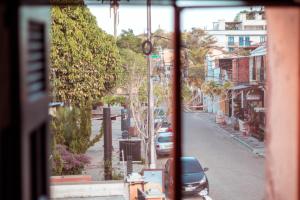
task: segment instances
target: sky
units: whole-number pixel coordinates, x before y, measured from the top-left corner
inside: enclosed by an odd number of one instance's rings
[[[218,21],[220,19],[224,19],[227,21],[232,21],[238,12],[247,8],[243,7],[235,7],[233,8],[223,8],[189,9],[185,9],[182,13],[181,20],[182,18],[182,23],[181,30],[189,30],[194,27],[197,27],[205,29],[212,29],[212,22]],[[147,28],[146,6],[140,6],[132,7],[120,6],[119,11],[119,20],[118,29],[117,33],[120,34],[122,29],[123,30],[133,29],[134,33],[137,34],[145,33]],[[152,18],[151,16],[152,24],[152,32],[159,28],[161,28],[167,31],[173,31],[173,26],[174,22],[173,17],[173,11],[172,7],[156,6],[152,6]],[[92,13],[96,17],[98,25],[109,34],[113,34],[113,11],[110,18],[110,10],[109,6],[93,6],[88,6]]]

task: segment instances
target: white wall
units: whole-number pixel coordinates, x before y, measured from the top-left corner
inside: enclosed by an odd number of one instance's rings
[[[217,30],[210,30],[206,32],[208,33],[206,34],[213,35],[217,41],[216,45],[225,48],[227,51],[228,49],[228,36],[234,36],[234,41],[237,46],[239,45],[239,36],[249,36],[250,38],[251,44],[260,43],[260,38],[261,36],[265,36],[266,38],[267,31],[265,30],[227,30],[223,31]]]

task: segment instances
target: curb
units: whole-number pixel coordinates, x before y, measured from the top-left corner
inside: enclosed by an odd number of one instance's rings
[[[249,149],[252,153],[264,158],[265,158],[265,149],[263,148],[254,148],[246,142],[241,139],[233,133],[232,133],[228,130],[224,128],[215,122],[215,119],[214,121],[212,117],[211,119],[209,120],[218,126],[215,126],[224,131],[232,137],[230,138],[232,138],[241,144]]]
[[[262,157],[265,157],[264,150],[264,148],[254,148],[250,146],[250,145],[239,138],[238,137],[231,134],[233,139],[234,139],[246,147],[251,150],[251,152]]]

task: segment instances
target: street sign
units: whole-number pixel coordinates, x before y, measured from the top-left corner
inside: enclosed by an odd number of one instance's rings
[[[160,58],[160,55],[156,54],[151,54],[151,58],[157,58],[155,59]]]

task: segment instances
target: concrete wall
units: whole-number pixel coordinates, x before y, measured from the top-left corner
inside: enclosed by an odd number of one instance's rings
[[[216,112],[220,111],[220,97],[216,96],[214,97],[214,101],[212,101],[212,98],[206,95],[204,95],[203,103],[204,107],[204,110],[211,113],[218,113]]]
[[[228,49],[228,40],[228,36],[234,36],[234,41],[235,45],[239,46],[239,36],[249,36],[250,38],[251,44],[256,44],[260,42],[260,38],[261,36],[265,36],[267,35],[267,31],[265,30],[226,30],[222,31],[216,30],[211,30],[207,31],[207,34],[212,35],[213,35],[217,41],[216,45],[225,48],[227,51]]]
[[[268,84],[268,97],[267,134],[266,143],[267,141],[266,172],[267,177],[266,184],[267,195],[266,199],[271,200],[295,200],[299,199],[299,136],[300,129],[299,124],[299,108],[300,64],[300,8],[283,8],[275,7],[266,9],[266,16],[268,20],[268,57],[269,65],[267,70]]]
[[[86,184],[61,184],[51,185],[51,198],[55,199],[66,198],[83,198],[94,197],[92,198],[101,197],[113,197],[111,196],[120,197],[124,197],[125,200],[128,196],[128,185],[123,183],[124,182],[116,181],[108,181],[104,182],[98,182]]]

